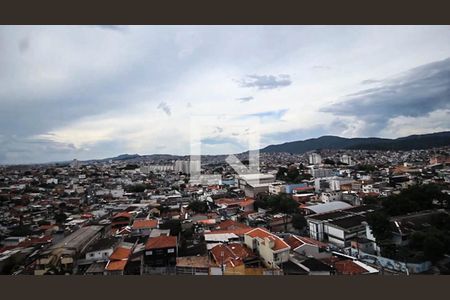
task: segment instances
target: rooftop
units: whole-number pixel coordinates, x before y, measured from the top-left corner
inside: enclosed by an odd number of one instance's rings
[[[188,256],[186,257],[177,257],[176,262],[176,266],[179,267],[184,267],[203,268],[208,268],[209,266],[209,261],[208,256]]]
[[[156,228],[158,224],[158,220],[150,219],[135,219],[132,225],[133,230],[134,229],[149,229]]]
[[[153,237],[148,240],[145,246],[145,249],[148,250],[154,249],[169,248],[176,247],[177,245],[177,238],[174,236],[161,236],[157,237]]]
[[[244,264],[244,259],[255,256],[251,250],[247,246],[237,243],[232,243],[230,244],[220,244],[214,247],[210,250],[213,257],[217,264],[223,264],[230,267],[235,267]]]
[[[263,229],[259,228],[254,228],[256,229],[251,230],[245,234],[253,238],[258,238],[263,239],[268,238],[274,241],[274,245],[272,249],[272,250],[276,251],[285,249],[289,249],[290,247],[287,243],[277,236]]]

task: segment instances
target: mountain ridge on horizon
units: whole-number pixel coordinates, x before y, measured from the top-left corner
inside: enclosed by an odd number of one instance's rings
[[[450,146],[450,131],[443,131],[434,133],[420,134],[415,134],[403,137],[392,139],[387,138],[371,137],[347,138],[331,135],[326,135],[315,138],[270,145],[260,149],[260,152],[267,153],[285,152],[290,153],[301,154],[310,151],[323,149],[344,150],[412,150],[418,147],[417,150],[446,146]],[[134,159],[140,157],[160,156],[177,157],[185,157],[190,155],[155,154],[140,155],[138,154],[122,154],[115,157],[88,161],[120,160]],[[284,146],[288,145],[290,151],[292,146],[297,147],[301,143],[311,144],[310,150],[304,150],[304,147],[300,147],[289,152]],[[315,141],[320,141],[328,147],[317,147]],[[224,156],[228,154],[219,154],[217,155],[204,155],[207,156]],[[249,152],[245,151],[239,154]],[[344,141],[352,141],[347,143]]]
[[[388,138],[370,137],[346,138],[333,135],[325,135],[315,138],[269,145],[260,149],[260,152],[267,153],[286,153],[301,154],[312,151],[328,149],[333,150],[394,150],[401,151],[428,149],[437,147],[450,146],[450,131],[443,131],[434,133],[420,134],[415,134],[403,137],[392,139]],[[130,154],[124,153],[114,157],[95,159],[80,160],[80,162],[88,163],[92,162],[113,161],[129,161],[154,157],[167,158],[183,158],[190,155],[154,154]],[[71,160],[63,161],[43,163],[15,164],[16,166],[25,165],[67,164],[71,162]],[[230,154],[221,154],[219,155],[203,155],[206,156],[225,156]],[[249,150],[235,154],[237,155],[247,153]]]
[[[443,131],[434,133],[420,134],[415,134],[403,137],[393,139],[387,138],[372,137],[360,138],[347,138],[331,135],[326,135],[316,138],[312,138],[299,141],[286,142],[281,144],[268,145],[259,151],[269,153],[278,152],[283,152],[301,154],[310,151],[322,149],[345,150],[405,150],[403,151],[426,149],[450,145],[450,131]]]

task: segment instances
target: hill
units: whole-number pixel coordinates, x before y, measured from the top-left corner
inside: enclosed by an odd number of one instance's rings
[[[365,138],[346,138],[335,136],[324,136],[317,138],[309,139],[302,141],[289,142],[281,144],[268,146],[260,150],[262,152],[284,152],[301,154],[310,151],[322,149],[343,149],[376,150],[401,150],[426,149],[445,146],[450,146],[450,131],[442,132],[428,134],[407,136],[395,139],[377,138],[373,137]]]

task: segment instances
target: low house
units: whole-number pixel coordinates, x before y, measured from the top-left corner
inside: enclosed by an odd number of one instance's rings
[[[158,220],[152,219],[135,219],[131,227],[133,236],[134,235],[149,235],[152,229],[154,229],[158,227]]]
[[[363,275],[378,274],[379,272],[378,270],[362,262],[351,257],[347,257],[343,255],[336,255],[324,260],[327,264],[332,265],[336,271],[336,275]]]
[[[307,237],[302,237],[295,235],[290,235],[286,237],[285,236],[284,241],[291,247],[291,251],[297,253],[306,257],[313,257],[317,259],[321,259],[332,255],[327,251],[328,246],[324,243]]]
[[[210,267],[209,260],[208,256],[189,256],[185,257],[178,257],[176,260],[176,275],[209,275],[210,273],[209,271]]]
[[[114,252],[114,249],[118,241],[116,238],[112,237],[108,238],[100,239],[94,243],[86,250],[85,259],[85,260],[90,261],[107,261],[112,253]]]
[[[112,221],[112,228],[122,228],[127,226],[130,225],[132,217],[132,216],[129,212],[125,211],[115,214],[111,219]]]
[[[176,264],[177,251],[178,245],[177,238],[174,236],[161,236],[149,238],[145,246],[144,260],[146,265],[152,267],[160,267],[175,266]]]
[[[236,243],[232,243],[228,244],[221,244],[217,245],[210,250],[210,254],[213,261],[221,270],[224,275],[244,275],[250,273],[254,275],[262,275],[262,270],[265,268],[261,268],[261,262],[255,253],[248,247],[244,244]]]
[[[258,254],[262,259],[266,267],[271,268],[277,268],[282,263],[287,261],[289,257],[290,246],[279,237],[273,234],[268,231],[261,228],[255,228],[244,234],[244,241],[247,246]]]
[[[125,275],[125,268],[128,262],[129,258],[133,251],[135,245],[131,243],[122,242],[114,251],[110,256],[107,264],[105,268],[105,275]]]
[[[283,270],[286,275],[324,275],[328,276],[334,274],[334,269],[329,265],[315,258],[309,258],[296,255],[291,255],[288,263],[283,263]]]

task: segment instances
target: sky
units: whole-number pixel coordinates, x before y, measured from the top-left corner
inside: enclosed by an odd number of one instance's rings
[[[189,155],[192,148],[193,128],[199,128],[202,154],[238,153],[249,149],[248,137],[258,134],[260,146],[329,135],[348,137],[395,137],[450,130],[450,26],[0,26],[0,164],[39,163],[77,159],[81,160],[110,157],[125,153]]]

